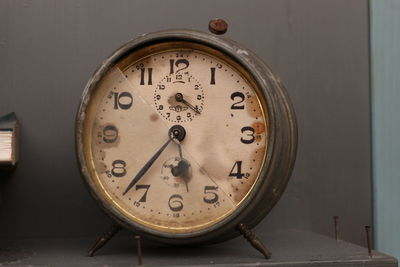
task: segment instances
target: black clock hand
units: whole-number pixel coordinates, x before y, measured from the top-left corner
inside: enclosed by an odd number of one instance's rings
[[[180,158],[180,162],[179,162],[177,167],[185,183],[186,189],[188,193],[189,191],[188,185],[189,175],[189,168],[190,164],[183,158],[182,153],[182,146],[180,142],[178,144]]]
[[[178,147],[179,151],[180,160],[183,160],[182,151],[182,147],[181,143],[178,143]]]
[[[124,196],[139,180],[140,180],[147,171],[153,164],[165,149],[171,141],[173,139],[169,139],[151,158],[150,159],[142,168],[133,179],[123,193]]]
[[[190,179],[189,175],[189,171],[190,165],[186,160],[181,158],[181,161],[179,162],[177,167],[181,177],[182,177],[185,183],[186,189],[188,193],[189,191],[188,184],[188,180]]]
[[[176,166],[170,165],[171,171],[171,172],[175,177],[179,176],[184,180],[187,192],[189,192],[188,183],[190,176],[189,171],[190,165],[188,161],[184,159],[181,159],[178,163],[178,165]]]
[[[199,110],[192,105],[184,99],[182,94],[181,93],[177,93],[175,96],[176,101],[181,102],[188,106],[190,108],[195,112],[198,114],[201,114]]]
[[[178,145],[179,153],[179,155],[180,161],[179,161],[177,166],[172,166],[171,169],[172,174],[176,177],[177,176],[181,176],[183,179],[184,180],[187,192],[189,192],[188,183],[189,178],[190,180],[189,174],[189,170],[190,166],[189,162],[185,159],[183,158],[182,151],[182,145],[178,139],[174,138],[173,137],[173,141]]]

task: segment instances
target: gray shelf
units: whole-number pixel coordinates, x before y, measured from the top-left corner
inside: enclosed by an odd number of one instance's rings
[[[143,248],[144,262],[145,266],[391,266],[397,266],[397,260],[390,256],[374,251],[372,259],[368,256],[367,249],[344,241],[337,242],[332,238],[312,233],[295,230],[283,230],[259,235],[273,255],[272,259],[266,260],[241,237],[224,243],[205,247],[172,247],[143,241]],[[15,266],[133,266],[137,264],[135,241],[127,235],[120,234],[113,239],[93,257],[86,256],[87,249],[92,245],[96,238],[43,239],[17,240],[0,240],[0,265]]]

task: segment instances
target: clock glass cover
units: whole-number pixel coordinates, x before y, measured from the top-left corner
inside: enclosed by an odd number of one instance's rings
[[[223,53],[206,45],[184,41],[166,41],[138,49],[125,55],[112,66],[97,84],[87,104],[83,129],[83,151],[91,179],[90,183],[101,195],[104,205],[108,205],[137,225],[164,233],[192,233],[217,224],[235,212],[249,195],[260,176],[261,167],[265,164],[269,132],[267,105],[251,75],[239,64]]]

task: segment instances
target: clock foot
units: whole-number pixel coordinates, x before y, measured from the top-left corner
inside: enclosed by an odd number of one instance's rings
[[[270,259],[272,255],[271,252],[268,251],[264,245],[256,236],[245,224],[241,223],[237,227],[239,231],[253,247],[263,254],[266,259]]]
[[[112,226],[108,228],[106,232],[105,231],[101,237],[100,237],[89,251],[88,254],[89,257],[93,257],[96,251],[98,250],[106,244],[121,228],[122,227],[117,224],[113,224]]]

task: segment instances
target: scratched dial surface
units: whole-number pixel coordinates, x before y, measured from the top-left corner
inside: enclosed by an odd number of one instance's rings
[[[172,233],[187,233],[207,228],[222,220],[235,211],[243,202],[253,188],[265,159],[268,136],[268,118],[262,103],[257,95],[257,90],[240,68],[220,55],[198,49],[175,47],[151,53],[128,57],[111,69],[98,86],[89,105],[86,131],[90,136],[89,147],[92,171],[96,174],[95,183],[102,191],[109,204],[137,223],[155,230]],[[133,180],[155,154],[164,144],[168,144],[153,163],[133,186],[129,187]],[[174,125],[181,125],[186,134],[180,144],[170,136],[169,131]],[[186,167],[184,172],[179,168],[180,164]]]

